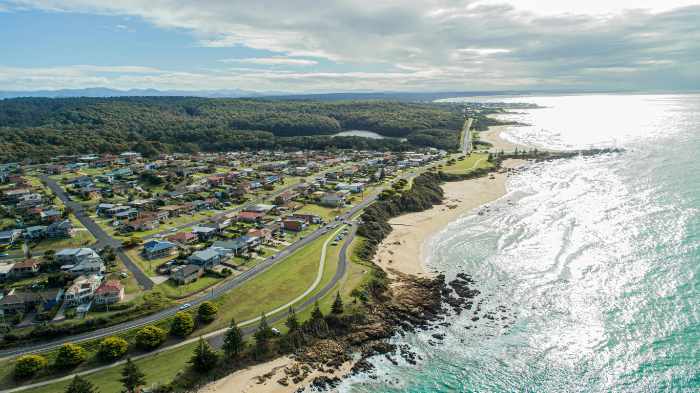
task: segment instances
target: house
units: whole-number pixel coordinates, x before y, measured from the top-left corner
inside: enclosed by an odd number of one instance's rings
[[[264,204],[257,204],[246,208],[242,211],[246,212],[267,213],[276,207],[274,205]]]
[[[206,269],[217,265],[227,258],[228,250],[218,247],[210,247],[200,251],[195,252],[187,258],[188,263],[194,265],[201,266]]]
[[[192,233],[194,233],[200,240],[201,241],[207,241],[214,237],[218,231],[218,229],[216,228],[205,226],[197,226],[192,228]]]
[[[340,183],[336,185],[336,189],[339,190],[343,191],[344,190],[349,191],[352,193],[360,193],[364,191],[364,184],[360,183],[353,183],[349,184],[345,183]]]
[[[25,209],[41,205],[43,202],[43,195],[36,193],[30,193],[20,197],[16,204],[16,209]]]
[[[270,241],[272,238],[272,232],[270,229],[266,228],[261,228],[263,229],[251,229],[247,232],[247,236],[258,238],[262,242]]]
[[[156,217],[150,215],[148,216],[143,216],[130,221],[124,225],[126,229],[132,231],[146,231],[153,230],[159,227],[160,223]]]
[[[21,278],[34,276],[38,274],[40,268],[41,262],[37,260],[33,259],[28,259],[14,264],[13,269],[12,267],[11,275],[16,278]]]
[[[282,220],[281,225],[282,229],[288,230],[296,232],[302,231],[307,225],[305,220],[301,219],[289,218],[287,218]]]
[[[167,241],[154,240],[150,240],[144,244],[142,253],[146,259],[154,259],[167,257],[173,254],[177,247],[174,243]]]
[[[49,225],[46,230],[46,236],[50,238],[69,238],[73,236],[74,230],[72,222],[67,219],[66,220],[55,222]]]
[[[0,248],[5,247],[11,246],[20,238],[22,231],[18,229],[11,229],[13,230],[1,231],[0,234]]]
[[[44,210],[39,213],[39,217],[42,222],[55,222],[59,220],[63,217],[63,214],[59,211],[55,209],[47,209],[49,210]]]
[[[11,273],[14,266],[14,263],[0,263],[0,281],[4,281],[11,277]]]
[[[18,202],[22,196],[30,194],[31,190],[24,188],[14,189],[6,190],[2,191],[2,200],[10,204],[14,204]]]
[[[100,260],[88,260],[72,266],[70,265],[63,266],[62,270],[67,271],[74,275],[99,274],[101,275],[105,273],[106,269],[104,263]]]
[[[209,185],[209,186],[216,187],[221,186],[223,185],[225,180],[225,176],[221,175],[214,175],[216,176],[211,176],[207,177],[207,181]]]
[[[283,205],[286,204],[291,201],[296,197],[298,196],[298,193],[291,190],[287,190],[287,191],[280,193],[275,199],[275,204],[279,205]]]
[[[223,241],[218,241],[214,243],[212,247],[224,249],[227,252],[236,256],[239,256],[251,250],[256,247],[260,244],[260,238],[253,236],[242,236],[235,239]]]
[[[47,226],[43,226],[35,226],[27,227],[24,231],[23,237],[28,240],[32,240],[36,241],[44,238],[47,234]]]
[[[265,213],[259,212],[243,211],[245,212],[242,212],[237,215],[237,219],[238,221],[249,222],[260,222],[265,215]]]
[[[0,312],[5,315],[14,314],[18,312],[24,313],[33,311],[39,308],[42,310],[48,310],[59,304],[63,294],[63,289],[50,289],[34,292],[22,291],[15,289],[11,289],[6,296],[0,299]]]
[[[172,271],[170,278],[176,283],[180,285],[184,285],[196,281],[203,274],[203,270],[201,266],[188,264]]]
[[[306,223],[311,224],[320,224],[322,221],[321,217],[318,216],[313,214],[297,213],[295,213],[291,215],[292,218],[301,219],[305,221]]]
[[[323,195],[320,200],[320,204],[324,206],[333,207],[342,207],[345,203],[345,195],[341,193],[337,192],[328,192]]]
[[[132,208],[130,207],[124,206],[119,208],[119,210],[114,213],[111,217],[119,221],[123,221],[130,220],[137,218],[139,213],[137,209]]]
[[[197,241],[198,237],[197,234],[190,232],[180,232],[175,234],[168,237],[167,238],[168,241],[178,243],[183,245],[187,244],[191,244]]]
[[[89,248],[67,248],[59,251],[55,254],[56,260],[62,265],[77,265],[83,262],[96,261],[101,261],[100,256],[93,250]]]
[[[95,290],[94,299],[96,304],[113,304],[121,302],[124,298],[124,288],[122,284],[117,280],[108,280],[103,283]]]
[[[93,274],[92,275],[86,276],[82,275],[77,277],[65,292],[64,295],[64,300],[68,305],[73,306],[88,303],[92,300],[97,289],[101,284],[102,280],[101,276]]]

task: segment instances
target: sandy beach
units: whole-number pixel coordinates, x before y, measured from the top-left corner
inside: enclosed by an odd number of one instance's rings
[[[337,370],[327,370],[330,372],[321,372],[317,370],[312,370],[302,382],[298,384],[290,383],[286,386],[278,383],[277,381],[285,376],[285,369],[293,366],[296,361],[289,357],[281,357],[266,363],[258,364],[235,372],[217,381],[210,383],[199,390],[198,393],[288,393],[295,392],[302,387],[306,388],[311,384],[315,377],[323,375],[330,377],[342,377],[350,372],[352,366],[352,362],[347,362]]]
[[[489,150],[494,151],[513,151],[516,147],[520,149],[526,149],[527,147],[523,145],[513,143],[501,137],[501,133],[514,126],[491,126],[487,131],[483,131],[479,132],[479,136],[481,140],[491,143],[494,146]]]
[[[389,220],[393,230],[381,244],[375,257],[375,262],[385,270],[390,276],[395,275],[392,271],[421,276],[430,274],[424,268],[424,249],[427,242],[438,232],[451,222],[468,213],[474,209],[497,199],[505,195],[507,174],[505,170],[500,173],[494,173],[493,178],[486,177],[456,182],[448,182],[442,185],[445,195],[444,203],[422,212],[406,214]],[[503,163],[503,169],[515,168],[523,164],[525,160],[508,160]]]

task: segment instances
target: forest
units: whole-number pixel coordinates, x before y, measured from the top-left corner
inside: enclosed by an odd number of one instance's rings
[[[91,153],[117,153],[132,149],[149,157],[168,152],[223,151],[246,149],[323,149],[346,148],[390,150],[404,150],[428,146],[446,149],[456,149],[464,115],[457,106],[381,101],[349,101],[323,102],[299,100],[289,101],[254,99],[218,99],[183,97],[120,97],[116,98],[23,98],[0,100],[0,160],[5,162],[30,160],[46,161],[55,156]],[[373,131],[388,138],[375,140],[356,137],[330,137],[336,132],[354,129]]]

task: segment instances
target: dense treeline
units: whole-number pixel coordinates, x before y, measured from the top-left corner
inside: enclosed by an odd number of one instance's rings
[[[450,106],[374,101],[322,102],[300,101],[270,101],[254,99],[217,99],[174,97],[125,97],[121,98],[73,98],[67,99],[25,98],[0,101],[0,149],[4,162],[29,158],[43,160],[63,154],[100,153],[115,153],[127,150],[136,150],[147,155],[168,152],[216,151],[238,149],[281,148],[370,148],[399,150],[417,146],[455,147],[463,118],[459,111]],[[371,140],[356,138],[330,138],[329,135],[348,129],[362,129],[376,132],[384,136],[406,138],[408,144],[395,139]]]
[[[374,254],[379,244],[392,230],[391,226],[388,222],[391,218],[404,213],[422,211],[442,202],[443,196],[443,191],[440,185],[442,181],[440,173],[426,172],[415,178],[411,187],[408,191],[383,198],[366,208],[362,216],[363,223],[358,229],[357,234],[366,238],[363,248],[358,252],[361,257],[370,260]]]

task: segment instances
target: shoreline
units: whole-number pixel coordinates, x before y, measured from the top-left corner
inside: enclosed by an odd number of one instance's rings
[[[406,214],[393,218],[389,222],[394,230],[379,244],[374,260],[391,278],[396,278],[402,274],[406,274],[420,277],[431,277],[435,274],[428,272],[424,263],[425,259],[425,247],[435,235],[445,228],[450,223],[464,216],[479,207],[503,197],[507,193],[506,181],[510,171],[523,165],[527,160],[509,159],[502,164],[502,169],[491,176],[453,182],[447,182],[442,185],[444,193],[444,200],[442,204],[434,206],[426,211]]]
[[[493,152],[504,151],[512,151],[517,148],[523,150],[527,149],[530,147],[520,144],[514,143],[505,139],[501,135],[502,133],[513,126],[511,125],[500,125],[496,126],[490,126],[487,131],[479,131],[479,137],[480,139],[493,145],[489,150]]]

